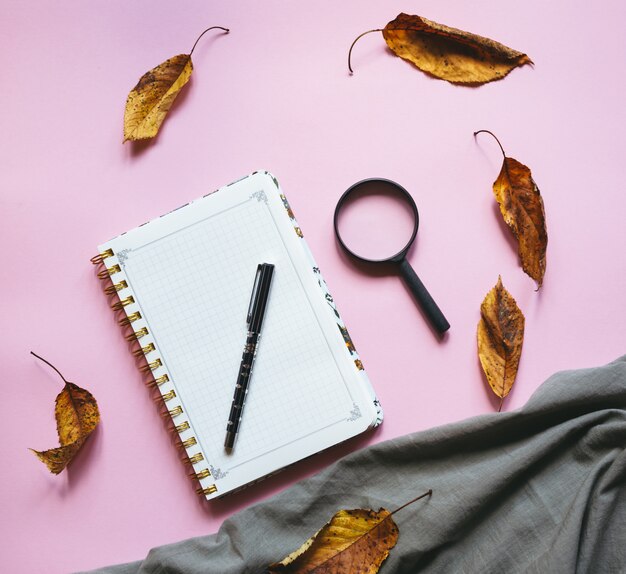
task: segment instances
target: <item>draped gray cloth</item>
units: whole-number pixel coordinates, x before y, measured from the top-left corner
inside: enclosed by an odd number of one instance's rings
[[[320,473],[298,483],[283,492],[226,520],[218,533],[156,548],[142,561],[96,570],[97,574],[233,573],[258,572],[296,549],[341,508],[395,508],[432,487],[434,494],[404,509],[394,517],[400,529],[399,541],[382,567],[381,574],[425,572],[430,573],[626,573],[626,356],[603,367],[557,373],[548,379],[519,411],[489,414],[380,443],[347,456]]]

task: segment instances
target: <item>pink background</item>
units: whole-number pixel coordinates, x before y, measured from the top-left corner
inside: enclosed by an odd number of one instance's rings
[[[626,352],[626,235],[625,46],[626,4],[617,0],[594,6],[582,1],[425,1],[388,4],[371,0],[345,2],[213,1],[157,2],[153,0],[32,2],[3,0],[0,12],[0,58],[2,73],[0,160],[2,369],[1,474],[3,565],[6,572],[64,572],[141,558],[153,546],[215,531],[229,514],[263,499],[365,444],[495,410],[497,404],[487,389],[477,358],[475,336],[481,300],[500,275],[526,315],[526,335],[517,381],[504,409],[520,408],[543,380],[557,370],[603,364]],[[240,494],[207,506],[197,498],[117,327],[89,260],[98,243],[256,169],[268,169],[278,176],[339,306],[385,409],[386,419],[379,431],[318,456]],[[397,180],[413,194],[422,216],[417,244],[409,259],[453,325],[446,341],[437,343],[399,278],[392,276],[371,277],[339,254],[332,232],[332,214],[339,195],[356,180],[376,176]],[[515,70],[504,80],[474,90],[431,79],[389,53],[380,34],[364,36],[353,51],[354,77],[346,69],[348,46],[361,31],[383,26],[401,10],[491,37],[529,54],[536,64]],[[471,136],[478,128],[494,130],[511,156],[531,167],[545,200],[549,237],[547,273],[540,293],[520,268],[515,246],[499,217],[491,189],[503,157],[490,136]],[[231,35],[209,32],[193,54],[195,73],[154,143],[122,146],[122,120],[126,95],[145,71],[177,53],[188,52],[199,33],[211,24],[231,27]],[[57,446],[52,402],[62,386],[55,374],[28,354],[31,348],[57,365],[69,379],[93,391],[101,408],[102,424],[68,471],[53,477],[27,449]]]

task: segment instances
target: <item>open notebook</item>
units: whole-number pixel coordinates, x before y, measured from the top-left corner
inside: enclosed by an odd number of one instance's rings
[[[112,306],[120,315],[120,324],[127,328],[137,356],[145,355],[144,371],[163,400],[164,414],[170,418],[200,485],[198,491],[209,499],[217,497],[380,424],[383,414],[355,349],[288,204],[275,178],[267,172],[257,172],[121,235],[100,246],[95,262],[103,267],[98,275],[107,281],[106,293],[117,296]],[[246,336],[246,315],[258,263],[274,263],[275,271],[264,326],[236,445],[231,454],[223,448],[226,426]]]

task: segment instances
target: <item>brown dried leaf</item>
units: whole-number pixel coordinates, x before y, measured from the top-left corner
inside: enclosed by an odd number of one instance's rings
[[[513,158],[505,157],[499,176],[493,185],[493,190],[499,205],[503,218],[518,240],[518,251],[524,272],[537,282],[537,289],[542,286],[546,265],[547,233],[545,219],[545,213],[543,201],[538,188],[532,177],[531,170],[526,166]]]
[[[419,16],[401,13],[382,30],[383,36],[390,49],[398,56],[412,63],[426,73],[452,83],[471,85],[479,85],[504,78],[513,68],[532,63],[531,59],[525,54],[512,49],[491,39],[440,24]]]
[[[45,463],[53,474],[59,474],[71,461],[101,420],[96,399],[86,390],[66,380],[56,368],[46,361],[33,353],[38,358],[50,365],[64,380],[65,386],[56,398],[55,407],[55,413],[58,435],[61,446],[44,451],[38,451],[31,449],[41,461]]]
[[[416,501],[432,494],[430,490],[392,512],[382,508],[377,512],[367,509],[341,510],[332,517],[331,521],[300,547],[280,562],[269,565],[268,574],[285,573],[291,574],[320,573],[347,574],[360,571],[365,574],[375,574],[397,542],[399,531],[391,516],[395,513]]]
[[[496,286],[486,296],[481,305],[481,318],[478,324],[477,332],[478,352],[480,361],[488,382],[494,393],[503,400],[509,394],[516,377],[523,344],[525,318],[514,299],[504,287],[499,276]]]
[[[137,84],[129,94],[127,99],[124,118],[124,141],[147,139],[156,136],[177,95],[190,78],[193,68],[190,54],[180,54],[165,61],[143,75]]]
[[[537,282],[537,288],[541,288],[546,268],[547,232],[543,199],[528,167],[511,157],[507,157],[500,143],[490,131],[482,130],[493,136],[500,145],[504,158],[501,170],[496,180],[493,184],[493,191],[500,208],[504,220],[518,241],[518,251],[524,272]]]

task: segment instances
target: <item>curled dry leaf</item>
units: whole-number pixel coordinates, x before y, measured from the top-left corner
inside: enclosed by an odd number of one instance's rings
[[[365,33],[381,31],[388,46],[396,55],[410,62],[427,74],[456,84],[480,85],[503,78],[516,67],[533,63],[528,56],[493,40],[434,22],[420,16],[401,13],[382,29],[371,30]],[[348,65],[351,72],[350,55],[355,42],[365,34],[361,34],[352,44],[348,59]]]
[[[124,118],[124,141],[148,139],[156,136],[176,97],[189,80],[193,70],[191,56],[199,39],[210,30],[218,28],[228,33],[228,29],[218,26],[214,26],[204,31],[197,40],[189,54],[180,54],[167,60],[144,74],[129,94],[127,99]]]
[[[40,460],[45,463],[53,474],[59,474],[71,461],[101,420],[96,399],[86,390],[66,380],[60,372],[46,360],[33,353],[31,354],[43,361],[55,370],[61,377],[66,384],[57,397],[55,404],[55,413],[58,435],[61,446],[44,451],[39,451],[31,449]]]
[[[298,549],[280,562],[269,566],[268,574],[287,573],[291,574],[320,573],[347,574],[355,572],[375,574],[397,542],[399,531],[391,516],[415,501],[432,494],[432,489],[425,493],[392,512],[382,508],[378,512],[366,509],[342,510],[336,513],[326,525]]]
[[[481,318],[478,324],[477,335],[479,360],[492,390],[501,400],[500,405],[501,410],[503,400],[509,393],[515,381],[522,349],[524,333],[525,318],[512,296],[504,287],[499,276],[496,286],[486,296],[481,305]]]
[[[507,157],[501,144],[494,134],[486,130],[481,130],[474,133],[488,133],[494,137],[498,143],[503,154],[504,158],[501,170],[496,180],[493,184],[493,191],[500,208],[504,220],[518,241],[518,251],[524,272],[537,282],[537,288],[541,288],[546,268],[547,232],[543,199],[528,167],[511,157]]]

